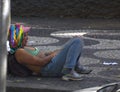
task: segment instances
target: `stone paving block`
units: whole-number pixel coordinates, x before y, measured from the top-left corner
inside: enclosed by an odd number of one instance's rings
[[[16,92],[23,91],[28,92],[26,91],[33,92],[44,92],[71,92],[86,88],[92,87],[99,86],[106,84],[120,81],[119,76],[119,64],[120,66],[119,57],[119,52],[120,48],[119,43],[120,43],[119,36],[119,31],[117,30],[116,32],[109,30],[102,30],[102,25],[103,27],[106,21],[103,21],[103,23],[99,24],[99,21],[97,25],[97,20],[95,21],[96,25],[93,26],[98,29],[95,30],[87,29],[82,30],[80,24],[84,25],[85,29],[87,26],[91,25],[91,22],[85,20],[77,21],[79,20],[74,20],[74,22],[66,20],[62,20],[62,21],[58,19],[56,23],[56,19],[52,20],[47,19],[28,18],[24,20],[20,18],[16,19],[16,18],[12,20],[13,24],[15,22],[23,22],[27,25],[29,25],[33,27],[33,28],[30,32],[30,41],[36,44],[32,44],[32,45],[37,47],[42,50],[53,50],[61,48],[64,43],[74,36],[65,37],[63,36],[54,36],[49,34],[54,33],[59,33],[80,32],[89,32],[89,34],[83,35],[82,38],[83,39],[85,44],[83,53],[79,61],[88,68],[92,69],[93,71],[92,73],[88,75],[84,75],[84,79],[81,81],[73,81],[65,82],[67,81],[62,81],[61,78],[45,78],[33,76],[25,78],[21,78],[12,76],[8,76],[7,81],[7,92]],[[118,63],[115,65],[107,65],[103,64],[106,62],[109,63],[113,62]],[[112,24],[111,29],[116,27],[114,24],[117,22],[113,21],[114,22],[108,21]],[[61,23],[67,24],[69,21],[70,25],[69,26],[65,26]],[[105,29],[110,29],[110,27],[105,27]],[[115,39],[111,39],[112,36]],[[42,21],[44,22],[42,24],[41,20]],[[43,29],[41,31],[40,27],[41,28]],[[58,30],[62,30],[63,31],[58,31]],[[118,21],[117,23],[119,23],[118,25],[120,24]]]

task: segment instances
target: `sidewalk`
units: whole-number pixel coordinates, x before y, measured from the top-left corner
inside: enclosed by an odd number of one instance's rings
[[[59,78],[51,78],[33,77],[21,78],[12,76],[8,76],[7,81],[7,92],[58,92],[74,92],[79,90],[82,89],[99,86],[110,83],[115,82],[119,82],[120,80],[120,74],[119,76],[120,68],[119,69],[120,61],[120,56],[119,58],[120,52],[120,30],[120,21],[117,19],[106,20],[98,19],[53,19],[45,18],[47,19],[33,18],[14,18],[16,17],[12,18],[12,23],[21,22],[32,27],[31,31],[30,32],[30,36],[29,45],[33,45],[37,47],[42,50],[53,50],[61,47],[66,41],[75,36],[80,36],[79,32],[85,35],[81,37],[83,39],[85,44],[83,53],[80,59],[80,62],[87,67],[93,70],[92,74],[84,75],[85,77],[83,80],[79,81],[63,81]],[[65,34],[69,33],[69,36]]]

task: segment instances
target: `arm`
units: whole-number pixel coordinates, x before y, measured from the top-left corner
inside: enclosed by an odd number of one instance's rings
[[[49,63],[50,61],[54,56],[53,54],[46,56],[41,58],[36,56],[33,56],[28,53],[23,49],[18,49],[15,54],[15,56],[18,62],[22,64],[29,65],[43,66]]]
[[[41,58],[43,58],[47,56],[52,55],[53,57],[57,55],[60,50],[56,50],[54,51],[44,52],[40,52],[37,56]]]
[[[53,50],[55,51],[47,52],[45,53],[46,57],[48,55],[54,54],[54,56],[57,55],[60,50]]]

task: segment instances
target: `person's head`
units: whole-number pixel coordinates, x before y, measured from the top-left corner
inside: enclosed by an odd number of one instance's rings
[[[27,43],[28,38],[27,34],[30,29],[30,27],[26,27],[20,24],[12,24],[9,29],[8,32],[9,30],[8,34],[8,38],[10,45],[11,52],[15,52],[16,50],[16,49],[24,47]]]

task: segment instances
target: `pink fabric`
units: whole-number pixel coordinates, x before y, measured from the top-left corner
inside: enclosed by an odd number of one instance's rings
[[[25,32],[26,32],[30,31],[31,27],[26,27],[22,25],[22,27],[24,31]]]

